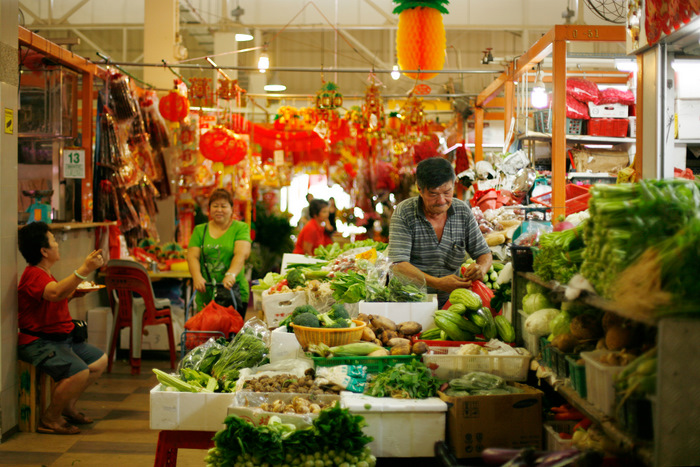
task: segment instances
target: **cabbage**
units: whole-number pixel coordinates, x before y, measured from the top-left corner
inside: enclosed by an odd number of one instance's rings
[[[550,329],[553,337],[570,332],[570,328],[571,318],[570,314],[562,310],[550,323]]]
[[[552,308],[547,308],[536,311],[529,316],[525,322],[525,330],[529,333],[537,337],[547,336],[550,332],[550,322],[560,313],[559,310]]]
[[[539,310],[547,308],[552,308],[553,306],[549,300],[544,294],[538,293],[529,293],[523,297],[523,312],[529,315]]]
[[[526,284],[526,289],[528,294],[543,293],[546,291],[546,288],[534,282],[528,281]]]

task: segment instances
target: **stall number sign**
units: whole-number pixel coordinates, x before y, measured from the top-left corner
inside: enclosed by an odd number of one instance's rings
[[[81,149],[66,149],[64,152],[64,178],[82,179],[85,178],[85,151]]]

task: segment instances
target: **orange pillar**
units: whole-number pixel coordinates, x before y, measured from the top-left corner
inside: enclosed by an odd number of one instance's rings
[[[479,161],[483,160],[483,140],[484,118],[484,114],[485,112],[483,107],[475,107],[475,142],[474,161],[475,163]]]
[[[552,218],[555,222],[559,215],[565,214],[566,155],[566,40],[555,40],[553,50],[553,75],[552,130],[552,204],[553,208]]]

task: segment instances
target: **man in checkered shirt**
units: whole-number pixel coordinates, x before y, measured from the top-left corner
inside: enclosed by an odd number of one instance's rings
[[[444,305],[452,291],[459,288],[468,288],[473,280],[482,279],[491,266],[492,255],[468,204],[453,197],[456,177],[451,163],[439,156],[420,161],[416,170],[416,180],[420,196],[405,200],[398,204],[391,219],[388,252],[388,257],[394,264],[394,273],[403,275],[427,286],[428,293],[437,293],[440,309]],[[477,261],[467,268],[463,278],[458,275],[466,253]]]

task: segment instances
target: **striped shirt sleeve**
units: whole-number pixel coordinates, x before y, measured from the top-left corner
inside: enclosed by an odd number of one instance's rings
[[[394,263],[406,262],[410,262],[413,241],[412,236],[412,229],[406,215],[406,211],[410,209],[410,203],[402,202],[396,208],[391,218],[389,240],[387,251],[388,258]]]

